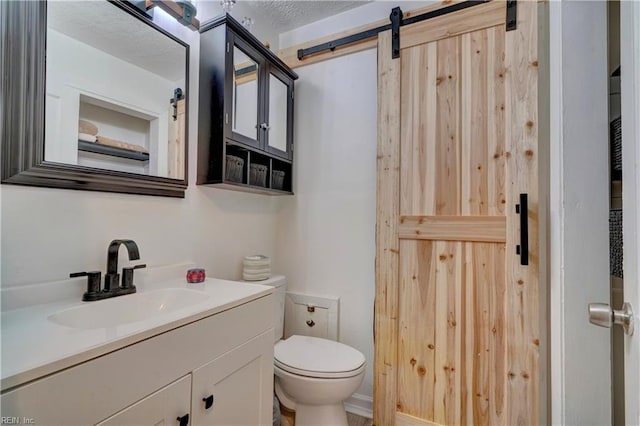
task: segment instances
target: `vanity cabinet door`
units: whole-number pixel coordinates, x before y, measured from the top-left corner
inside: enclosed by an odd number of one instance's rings
[[[274,331],[270,330],[258,336],[201,367],[193,371],[192,408],[192,425],[224,425],[229,426],[272,425],[273,383],[273,353]]]
[[[155,392],[147,397],[103,421],[97,424],[97,426],[122,426],[129,425],[133,426],[152,425],[173,425],[190,424],[189,417],[190,412],[191,380],[190,374]],[[182,418],[183,423],[179,422]]]

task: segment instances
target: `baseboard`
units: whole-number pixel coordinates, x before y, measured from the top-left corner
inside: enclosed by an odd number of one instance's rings
[[[344,403],[346,411],[359,416],[365,417],[371,419],[373,418],[373,398],[370,396],[359,394],[354,394],[348,399]]]

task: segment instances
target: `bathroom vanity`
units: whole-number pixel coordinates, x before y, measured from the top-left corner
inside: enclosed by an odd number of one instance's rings
[[[110,300],[94,302],[65,301],[24,307],[2,312],[2,415],[39,424],[97,424],[101,425],[146,424],[186,425],[221,424],[264,425],[272,423],[273,357],[273,299],[271,287],[211,279],[195,286],[186,284],[182,278],[151,286],[138,286],[140,292]]]

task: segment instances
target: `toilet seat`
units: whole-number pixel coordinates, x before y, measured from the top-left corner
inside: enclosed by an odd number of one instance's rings
[[[278,342],[274,348],[274,362],[275,366],[292,374],[316,378],[345,378],[357,376],[365,369],[365,356],[357,350],[347,345],[334,341],[315,337],[294,335],[285,340]]]

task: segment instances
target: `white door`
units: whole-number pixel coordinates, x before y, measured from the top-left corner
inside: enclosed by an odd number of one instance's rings
[[[620,6],[621,16],[621,94],[622,116],[623,166],[623,201],[624,293],[625,301],[631,304],[635,311],[636,329],[634,335],[625,337],[625,424],[630,425],[640,425],[640,329],[638,314],[640,310],[640,174],[640,103],[640,3],[635,1],[623,1]]]
[[[625,425],[640,425],[640,336],[638,314],[640,307],[640,265],[638,261],[640,253],[640,174],[638,168],[640,164],[640,2],[629,1],[620,3],[621,106],[622,128],[623,194],[622,198],[623,214],[623,259],[624,281],[624,306],[610,306],[604,304],[590,305],[590,319],[597,324],[607,326],[622,326],[624,330],[624,378],[625,386],[624,399]],[[621,401],[616,401],[612,406],[617,407]]]
[[[549,2],[550,109],[551,171],[550,224],[551,255],[550,260],[551,279],[550,288],[551,415],[553,424],[582,425],[604,425],[612,423],[611,387],[609,366],[611,355],[609,331],[588,325],[585,309],[589,302],[609,302],[609,269],[607,263],[608,150],[606,142],[608,131],[607,109],[607,7],[605,2]],[[620,35],[623,168],[624,300],[633,306],[636,329],[633,335],[624,337],[625,425],[640,425],[640,290],[640,157],[640,2],[623,0],[620,4]]]

